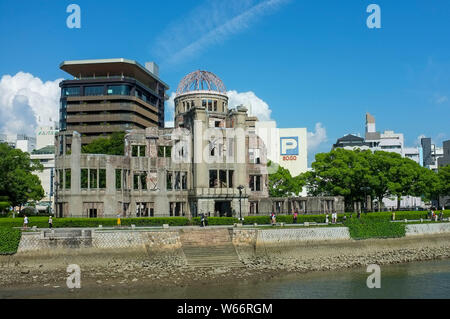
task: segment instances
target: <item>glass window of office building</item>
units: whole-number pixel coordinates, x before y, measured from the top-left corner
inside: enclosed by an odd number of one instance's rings
[[[130,87],[126,85],[112,85],[107,87],[107,94],[110,95],[130,95]]]
[[[103,93],[104,87],[102,86],[88,86],[87,88],[86,86],[84,90],[85,96],[96,96],[103,95]]]
[[[70,87],[66,88],[63,88],[63,96],[79,96],[81,92],[80,87]]]

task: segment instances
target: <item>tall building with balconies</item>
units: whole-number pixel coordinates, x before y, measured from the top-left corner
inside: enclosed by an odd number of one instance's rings
[[[81,134],[81,141],[82,145],[88,144],[98,137],[107,136],[113,133],[135,129],[144,129],[148,127],[164,127],[164,103],[167,98],[166,91],[170,88],[159,77],[159,71],[155,62],[147,63],[145,68],[135,61],[122,58],[118,59],[109,59],[66,61],[60,64],[60,68],[75,78],[60,82],[61,89],[60,108],[60,131],[75,131]]]

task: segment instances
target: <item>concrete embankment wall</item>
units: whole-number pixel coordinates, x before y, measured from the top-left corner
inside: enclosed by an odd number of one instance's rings
[[[56,254],[67,250],[90,253],[114,251],[118,252],[122,251],[148,253],[181,250],[182,242],[180,238],[180,229],[170,229],[154,231],[144,230],[109,230],[87,229],[58,229],[53,232],[51,231],[27,232],[23,233],[18,250],[18,254]],[[241,228],[233,228],[231,232],[233,245],[238,248],[250,248],[255,251],[261,248],[295,246],[314,246],[327,243],[335,243],[352,241],[347,227],[323,227],[318,228],[251,229]],[[432,223],[407,225],[406,236],[426,235],[450,233],[450,223]],[[191,230],[183,229],[183,233]]]
[[[236,229],[233,230],[233,242],[236,246],[251,245],[255,246],[266,245],[285,245],[316,241],[329,241],[350,240],[350,235],[347,227],[334,227],[332,228],[303,228],[281,229],[262,229],[258,230]]]
[[[174,250],[181,248],[181,243],[178,231],[148,231],[126,230],[106,230],[84,229],[76,230],[72,229],[70,230],[65,230],[30,232],[23,233],[18,250],[18,254],[23,254],[35,253],[40,254],[59,253],[65,250],[89,252],[102,251],[116,251],[123,250],[139,252]]]
[[[433,224],[428,223],[424,224],[411,224],[406,226],[406,236],[422,235],[433,234],[439,234],[446,233],[450,232],[450,223],[437,223]]]

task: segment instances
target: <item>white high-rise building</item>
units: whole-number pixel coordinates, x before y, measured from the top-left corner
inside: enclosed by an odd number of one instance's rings
[[[404,149],[404,135],[401,133],[396,133],[393,131],[385,131],[382,133],[376,131],[375,118],[370,114],[366,112],[366,123],[365,142],[369,143],[370,147],[373,151],[380,150],[390,152],[395,152],[401,155],[401,156],[405,156]]]
[[[276,121],[255,121],[255,127],[256,133],[263,141],[267,149],[267,158],[271,161],[279,165],[284,168],[288,169],[290,173],[293,177],[298,175],[307,171],[307,128],[276,128]],[[300,196],[306,196],[306,189],[304,189]]]

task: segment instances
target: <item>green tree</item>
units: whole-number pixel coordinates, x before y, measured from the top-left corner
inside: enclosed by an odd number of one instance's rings
[[[419,182],[419,186],[422,191],[423,198],[428,201],[433,200],[439,201],[439,195],[441,195],[442,189],[442,182],[438,174],[432,170],[422,167],[421,170],[421,174]]]
[[[401,155],[393,152],[376,151],[372,155],[369,162],[370,172],[368,177],[369,187],[371,190],[371,195],[378,200],[378,210],[381,211],[381,205],[383,198],[391,195],[391,191],[389,187],[389,184],[391,180],[391,174],[395,174],[393,169],[400,164],[401,160]]]
[[[98,138],[94,140],[89,144],[82,147],[82,153],[93,154],[119,155],[124,155],[124,146],[125,132],[115,132],[108,137],[104,137]]]
[[[43,170],[43,166],[39,162],[30,160],[29,154],[17,149],[15,149],[4,143],[0,143],[0,197],[7,197],[12,206],[21,206],[30,200],[38,201],[44,197],[44,192],[39,179],[33,172]]]
[[[439,185],[439,195],[444,196],[450,196],[450,165],[446,165],[448,166],[440,167],[438,171]]]
[[[423,182],[423,176],[424,172],[422,167],[419,164],[408,158],[401,158],[394,166],[390,168],[389,175],[390,180],[388,184],[389,190],[391,194],[397,196],[397,211],[400,207],[400,201],[402,196],[419,196],[423,195],[426,191],[425,186]]]
[[[278,166],[277,171],[269,175],[269,195],[272,197],[287,197],[292,195],[297,196],[301,193],[302,189],[305,184],[305,180],[301,175],[294,177],[292,177],[288,169],[283,168],[283,167],[270,161],[268,163],[268,167],[274,166]]]
[[[336,149],[326,153],[322,153],[316,154],[315,162],[312,163],[313,170],[304,174],[309,194],[313,196],[343,196],[347,207],[351,207],[354,202],[359,202],[365,199],[365,195],[370,195],[369,182],[370,169],[369,164],[371,153],[370,151]]]

